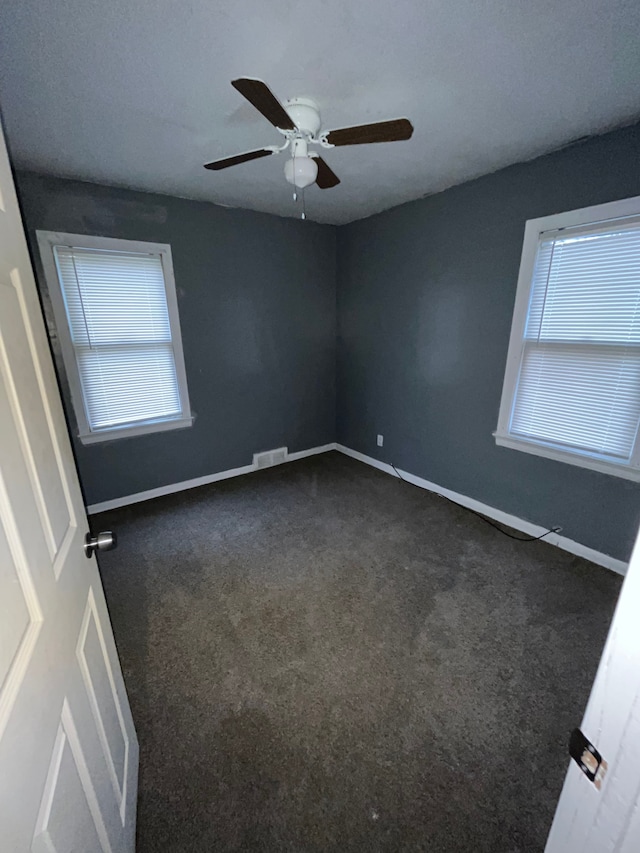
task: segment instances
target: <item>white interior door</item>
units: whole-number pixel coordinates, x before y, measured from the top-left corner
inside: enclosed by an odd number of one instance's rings
[[[632,556],[584,717],[580,729],[609,765],[599,791],[574,762],[570,764],[544,853],[637,853],[640,849],[640,533]],[[583,618],[590,619],[587,611]]]
[[[130,853],[134,850],[138,747],[95,558],[87,559],[83,551],[87,522],[66,428],[3,137],[0,128],[0,848],[7,853]]]

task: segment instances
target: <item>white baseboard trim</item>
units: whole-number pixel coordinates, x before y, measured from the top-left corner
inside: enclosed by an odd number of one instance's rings
[[[247,465],[114,499],[86,506],[87,514],[94,514],[155,498],[253,472],[257,470],[252,463]],[[539,536],[545,532],[545,528],[514,516],[469,497],[440,486],[408,472],[398,469],[402,478],[413,484],[431,492],[438,493],[468,508],[476,511],[511,528],[532,536]],[[582,557],[622,575],[627,571],[627,563],[556,533],[550,533],[543,540],[575,555]],[[335,450],[397,478],[396,472],[391,465],[337,443],[327,444],[288,454],[285,462],[290,462],[330,451]]]
[[[251,464],[184,481],[97,503],[86,506],[87,514],[95,514],[178,492],[205,485],[253,472],[257,470],[252,463]],[[285,462],[294,461],[336,449],[336,443],[331,443],[288,454]]]
[[[296,461],[296,460],[338,449],[337,448],[337,444],[334,442],[306,450],[289,453],[287,457],[287,461]]]
[[[398,468],[402,478],[415,485],[432,492],[440,494],[470,509],[477,511],[502,524],[531,536],[541,536],[546,529],[461,494],[452,491]],[[628,564],[609,555],[603,553],[556,533],[551,533],[545,537],[544,541],[611,570],[621,575],[626,573]],[[398,478],[392,466],[340,444],[336,444],[335,449],[344,454]]]

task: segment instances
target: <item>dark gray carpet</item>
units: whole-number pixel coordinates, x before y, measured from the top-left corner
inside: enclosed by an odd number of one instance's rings
[[[120,537],[119,550],[101,556],[101,569],[141,748],[138,853],[185,851],[456,851],[542,851],[566,769],[568,732],[580,722],[620,586],[618,576],[543,543],[521,544],[510,540],[464,510],[334,452],[95,517],[93,528],[115,527]]]

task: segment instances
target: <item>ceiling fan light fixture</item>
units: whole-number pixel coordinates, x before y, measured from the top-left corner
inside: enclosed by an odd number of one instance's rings
[[[413,126],[407,118],[399,118],[321,132],[322,123],[318,105],[308,97],[296,97],[281,103],[275,96],[264,81],[254,78],[239,78],[232,81],[233,87],[275,127],[284,138],[284,143],[225,157],[205,164],[205,169],[217,171],[283,152],[289,148],[291,156],[285,164],[284,171],[286,180],[297,189],[302,189],[314,183],[320,189],[328,189],[340,185],[340,180],[327,163],[314,150],[313,157],[309,157],[309,145],[330,149],[334,147],[409,140],[413,133]],[[294,201],[298,193],[294,191]]]
[[[313,184],[316,180],[318,172],[318,166],[314,159],[306,156],[292,158],[286,161],[284,168],[286,180],[297,188],[301,189]]]

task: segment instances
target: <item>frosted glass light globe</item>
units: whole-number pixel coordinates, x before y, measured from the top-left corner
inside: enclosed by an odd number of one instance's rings
[[[286,161],[284,168],[286,180],[298,188],[305,188],[316,181],[318,170],[317,164],[313,158],[305,157],[296,157]]]

